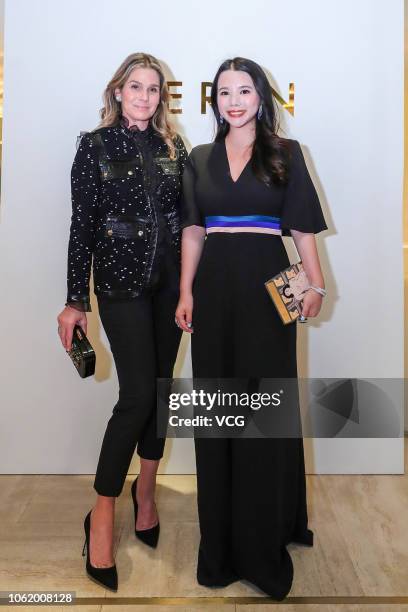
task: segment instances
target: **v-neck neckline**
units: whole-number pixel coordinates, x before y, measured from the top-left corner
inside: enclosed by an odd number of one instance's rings
[[[228,171],[228,175],[230,180],[232,184],[236,185],[238,183],[245,172],[251,160],[251,156],[248,160],[242,169],[236,180],[235,181],[232,177],[230,164],[229,162],[225,137],[223,140],[223,148],[226,164]]]

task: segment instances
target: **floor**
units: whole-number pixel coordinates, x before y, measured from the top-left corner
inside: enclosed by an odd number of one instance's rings
[[[214,590],[201,587],[195,581],[196,554],[199,537],[195,497],[196,485],[194,475],[158,476],[157,500],[160,514],[161,533],[158,547],[154,552],[135,539],[133,531],[133,511],[130,496],[132,476],[128,477],[124,490],[117,503],[115,536],[119,586],[117,594],[106,591],[88,579],[84,570],[84,559],[81,555],[83,543],[83,518],[94,502],[93,476],[0,476],[0,597],[11,591],[55,591],[76,593],[75,605],[53,606],[49,609],[101,612],[131,610],[154,612],[221,610],[228,612],[344,612],[385,612],[408,611],[408,471],[405,475],[375,476],[307,475],[309,521],[315,537],[313,549],[292,544],[288,547],[295,566],[295,576],[291,592],[285,602],[275,603],[249,584],[237,583],[227,588]],[[46,606],[26,605],[23,610],[37,610]],[[15,609],[17,605],[3,605],[2,610]]]

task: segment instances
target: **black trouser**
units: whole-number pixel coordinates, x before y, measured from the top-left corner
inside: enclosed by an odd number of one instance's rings
[[[99,314],[111,348],[119,380],[119,398],[108,423],[103,441],[95,478],[94,487],[98,494],[106,496],[116,496],[120,495],[136,445],[139,456],[146,459],[157,460],[163,456],[165,438],[157,438],[156,389],[156,379],[162,377],[171,379],[181,337],[181,330],[175,325],[175,313],[179,292],[179,277],[178,268],[171,252],[161,258],[160,270],[156,269],[154,283],[150,290],[136,299],[127,301],[114,301],[98,298]]]

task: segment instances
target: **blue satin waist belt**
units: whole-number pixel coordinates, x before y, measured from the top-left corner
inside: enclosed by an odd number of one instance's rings
[[[280,217],[260,215],[245,215],[243,216],[205,216],[205,224],[207,233],[222,232],[244,232],[267,233],[282,235],[280,221]]]

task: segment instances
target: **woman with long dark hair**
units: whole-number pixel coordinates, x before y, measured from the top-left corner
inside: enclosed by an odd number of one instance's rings
[[[70,351],[74,324],[81,325],[86,334],[87,322],[86,311],[90,311],[89,286],[91,263],[93,258],[94,291],[97,297],[99,314],[111,348],[119,380],[119,397],[107,426],[99,458],[94,484],[97,495],[96,504],[84,519],[87,574],[105,587],[117,591],[118,581],[113,556],[114,501],[120,495],[136,445],[140,460],[140,474],[131,487],[135,518],[135,535],[147,545],[155,548],[159,535],[159,521],[154,500],[156,475],[165,440],[156,436],[156,377],[172,377],[181,334],[174,324],[174,313],[179,293],[179,265],[180,241],[179,199],[182,173],[187,155],[182,139],[175,132],[168,119],[168,92],[163,72],[158,60],[149,54],[135,53],[125,59],[106,87],[100,127],[82,137],[72,168],[72,216],[68,253],[68,293],[66,306],[58,317],[60,339],[65,349]]]
[[[317,317],[325,290],[314,234],[327,229],[317,194],[310,177],[298,141],[278,137],[276,114],[268,80],[259,65],[248,59],[236,58],[223,62],[214,78],[211,97],[217,128],[215,142],[193,148],[183,174],[182,239],[182,267],[179,302],[175,318],[183,330],[192,334],[193,377],[204,379],[256,378],[297,379],[296,324],[283,325],[264,287],[264,283],[290,264],[281,236],[290,232],[296,244],[311,286],[304,296],[302,317]],[[290,541],[313,546],[313,533],[308,527],[303,442],[302,437],[266,437],[237,437],[213,438],[195,437],[199,515],[201,536],[197,572],[198,583],[208,586],[225,586],[239,579],[248,580],[276,599],[283,599],[290,590],[293,577],[293,565],[286,547]]]

